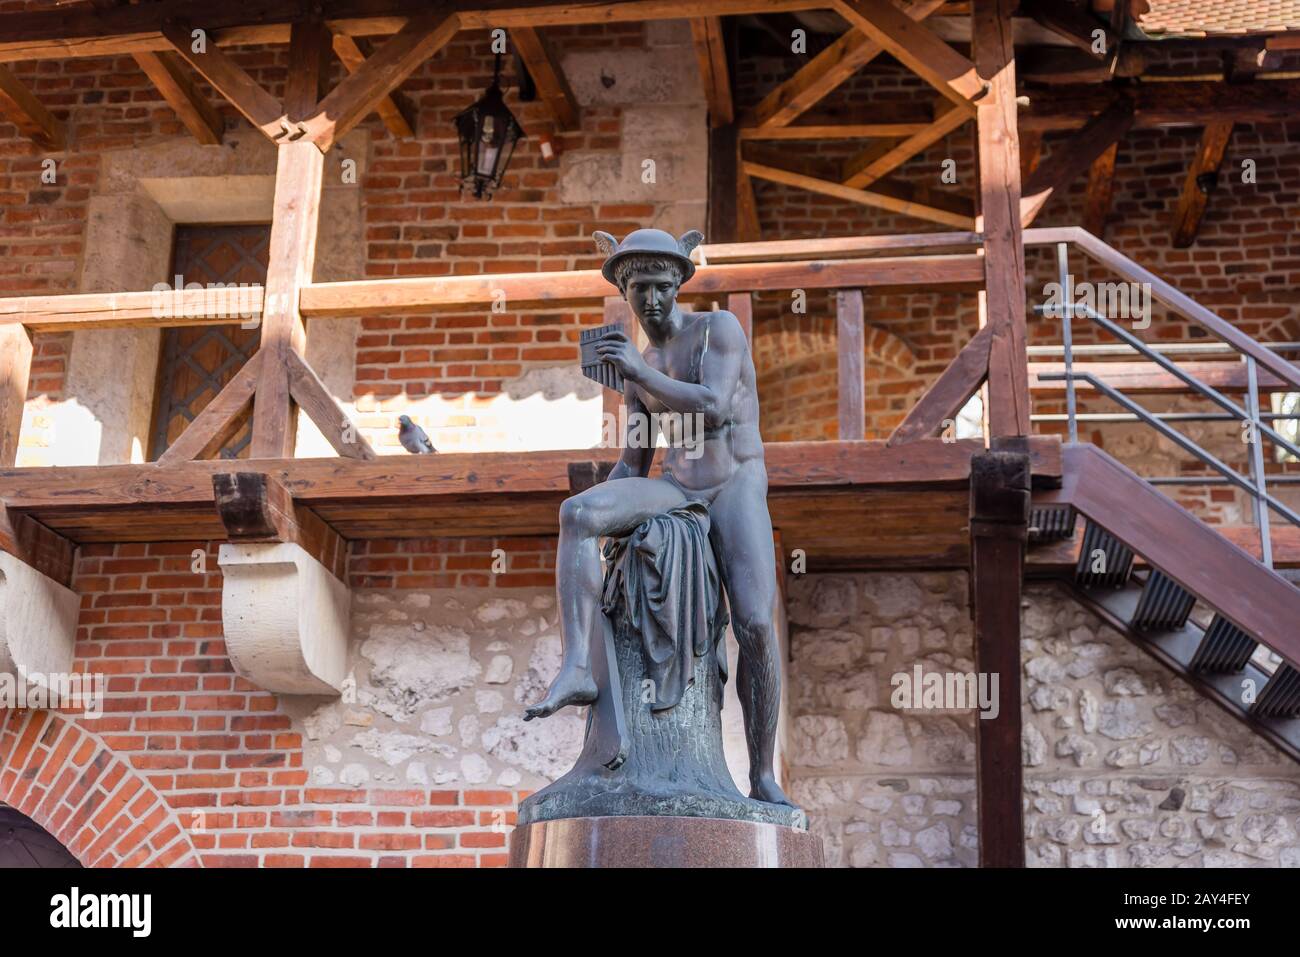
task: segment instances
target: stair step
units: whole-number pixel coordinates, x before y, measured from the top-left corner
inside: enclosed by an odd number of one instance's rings
[[[1073,537],[1077,518],[1077,513],[1073,507],[1066,505],[1032,505],[1029,522],[1029,538],[1032,543],[1059,541]]]
[[[1188,592],[1161,571],[1153,570],[1147,577],[1132,622],[1133,627],[1142,632],[1178,630],[1183,627],[1196,601],[1195,596]]]
[[[1289,665],[1282,664],[1264,685],[1250,709],[1252,716],[1271,718],[1300,718],[1300,674]]]
[[[1086,588],[1109,586],[1115,588],[1121,587],[1129,580],[1135,556],[1131,550],[1103,528],[1090,521],[1085,526],[1083,543],[1076,572],[1076,580],[1079,585]],[[1099,551],[1104,556],[1103,571],[1095,571]]]
[[[1254,652],[1257,644],[1255,640],[1221,616],[1215,615],[1189,665],[1193,671],[1209,673],[1238,673],[1246,666]]]

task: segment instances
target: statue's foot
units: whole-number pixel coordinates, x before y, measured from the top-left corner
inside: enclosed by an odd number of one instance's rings
[[[541,717],[547,717],[566,706],[577,706],[588,705],[594,702],[598,695],[598,689],[588,669],[565,666],[552,684],[545,698],[540,702],[527,708],[524,715],[525,721]]]
[[[785,794],[772,775],[765,775],[752,781],[750,794],[751,798],[769,803],[795,807],[793,803]]]

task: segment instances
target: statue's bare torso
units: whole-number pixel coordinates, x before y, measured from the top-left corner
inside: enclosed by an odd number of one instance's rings
[[[746,349],[735,384],[722,404],[726,411],[723,421],[701,421],[702,427],[691,427],[669,409],[652,394],[629,382],[627,401],[630,411],[639,407],[659,417],[669,447],[663,450],[663,475],[690,497],[709,502],[743,464],[754,461],[763,466],[763,448],[759,428],[759,411],[753,362]],[[642,354],[648,365],[675,380],[709,385],[702,377],[711,338],[721,335],[744,336],[737,320],[730,312],[683,312],[683,329],[660,346],[648,345]]]

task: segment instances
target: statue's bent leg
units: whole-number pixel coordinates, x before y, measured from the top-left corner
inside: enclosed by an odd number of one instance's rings
[[[591,704],[598,693],[590,668],[591,636],[598,633],[602,579],[599,545],[600,537],[631,531],[644,520],[685,504],[686,498],[676,486],[662,479],[631,477],[604,482],[564,501],[560,510],[560,532],[557,553],[556,584],[564,649],[561,669],[543,700],[525,710],[525,720],[547,716],[565,706]]]
[[[739,646],[737,687],[743,713],[750,764],[751,798],[793,806],[776,781],[773,768],[780,700],[779,652],[773,620],[776,591],[776,571],[772,527],[767,505],[767,478],[762,462],[750,462],[743,465],[710,505],[711,533],[721,566],[734,630]]]

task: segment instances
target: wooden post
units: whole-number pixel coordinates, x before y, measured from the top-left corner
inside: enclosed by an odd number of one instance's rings
[[[24,326],[18,323],[0,325],[0,469],[15,466],[29,381],[33,350],[31,338]]]
[[[837,340],[839,381],[838,434],[840,440],[865,440],[864,349],[863,297],[861,289],[847,289],[837,292]]]
[[[981,675],[998,676],[996,717],[977,717],[977,792],[980,864],[987,867],[1024,867],[1023,776],[1021,749],[1020,624],[1021,587],[1030,505],[1030,458],[1026,452],[992,451],[972,457],[970,482],[971,585],[976,671]]]
[[[977,74],[990,85],[987,94],[976,102],[981,218],[976,228],[984,234],[985,273],[988,325],[992,327],[988,384],[990,429],[994,436],[1024,436],[1030,434],[1026,339],[1025,270],[1022,232],[1020,223],[1021,173],[1017,125],[1015,72],[1011,19],[1016,0],[972,0],[972,45]]]
[[[730,293],[727,300],[727,309],[734,314],[742,327],[752,350],[753,341],[752,318],[752,294],[746,292]]]
[[[299,290],[311,281],[318,227],[324,156],[313,142],[303,139],[279,146],[268,270],[262,318],[261,350],[263,357],[255,398],[251,458],[289,458],[294,454],[295,417],[291,402],[287,354],[291,351],[304,352],[305,328],[299,309]]]

